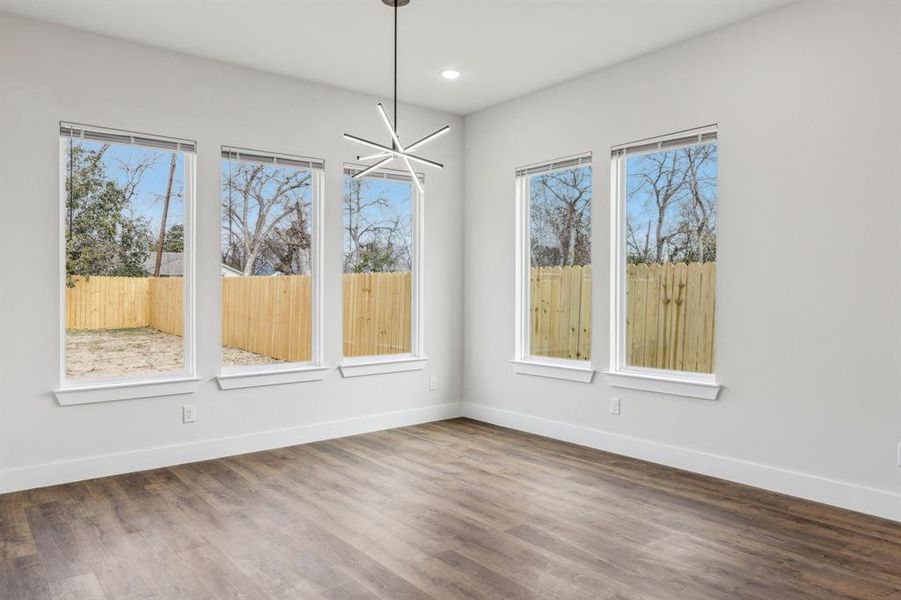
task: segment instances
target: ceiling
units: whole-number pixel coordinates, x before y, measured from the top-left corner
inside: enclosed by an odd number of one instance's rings
[[[399,97],[403,101],[463,115],[623,60],[643,54],[786,4],[787,0],[415,0],[399,10]],[[112,2],[105,0],[0,0],[2,11],[207,58],[386,97],[391,95],[393,9],[376,0],[180,0],[135,0]],[[444,81],[438,73],[451,66],[464,74],[455,81]]]

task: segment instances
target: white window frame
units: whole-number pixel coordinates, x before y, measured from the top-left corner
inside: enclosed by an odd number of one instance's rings
[[[531,178],[533,174],[554,172],[585,165],[591,167],[592,189],[592,209],[594,202],[594,168],[591,151],[517,168],[516,173],[515,218],[515,297],[514,302],[515,334],[514,357],[511,362],[514,373],[552,378],[584,383],[591,383],[595,371],[591,360],[577,360],[535,356],[530,353],[530,286],[531,258],[530,236]],[[592,305],[594,300],[595,277],[592,277]],[[594,313],[592,309],[592,321],[594,324]]]
[[[413,246],[411,282],[412,291],[411,318],[411,353],[352,357],[342,357],[339,369],[343,378],[422,370],[425,369],[428,359],[425,353],[424,342],[424,222],[424,174],[416,173],[423,189],[413,183],[408,172],[382,168],[368,174],[363,178],[386,178],[400,180],[409,182],[411,190],[412,230],[412,240]],[[360,165],[346,164],[342,172],[342,253],[343,251],[343,200],[344,178],[366,167]],[[342,350],[344,330],[342,303]],[[343,304],[343,270],[341,295]]]
[[[59,263],[58,279],[59,291],[59,387],[53,392],[60,405],[72,405],[194,393],[201,379],[196,376],[195,289],[195,235],[196,177],[196,141],[65,122],[60,122],[59,211],[58,219]],[[68,158],[69,137],[62,134],[67,129],[72,136],[85,138],[85,130],[98,135],[107,135],[112,140],[130,139],[130,143],[144,147],[166,147],[182,152],[184,161],[184,199],[183,306],[184,371],[179,373],[141,375],[80,380],[67,380],[66,375],[66,245],[65,216],[67,195],[66,182],[66,162]]]
[[[638,390],[712,400],[716,398],[721,388],[715,373],[711,374],[632,366],[627,365],[626,336],[626,228],[627,162],[629,158],[716,140],[717,128],[716,124],[614,146],[611,150],[611,272],[610,327],[610,368],[602,373],[610,387]]]
[[[324,221],[325,162],[321,159],[228,146],[223,146],[221,150],[220,173],[221,180],[222,159],[229,159],[277,165],[281,164],[309,170],[312,176],[311,199],[312,254],[311,259],[311,361],[252,366],[222,366],[222,345],[221,322],[218,349],[220,370],[217,381],[221,389],[225,390],[272,385],[318,381],[325,378],[328,368],[324,363],[323,337],[324,323],[324,293],[322,280],[324,245],[323,227]],[[219,299],[221,315],[221,276]]]

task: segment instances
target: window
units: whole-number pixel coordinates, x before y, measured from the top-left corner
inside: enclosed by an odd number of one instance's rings
[[[106,384],[194,375],[192,336],[192,227],[194,164],[194,142],[80,126],[65,123],[61,124],[62,260],[61,286],[63,291],[62,385]]]
[[[343,352],[345,363],[362,362],[359,357],[421,357],[421,338],[419,289],[420,281],[419,266],[421,262],[419,244],[422,214],[421,195],[408,175],[392,171],[378,171],[357,179],[353,178],[354,167],[346,167],[344,176],[343,247],[343,309],[344,315]]]
[[[518,334],[515,365],[518,371],[539,374],[532,370],[522,371],[521,363],[566,364],[577,369],[567,371],[551,370],[544,374],[560,377],[569,373],[582,380],[585,369],[590,369],[591,345],[591,304],[592,300],[591,229],[592,176],[590,155],[581,155],[517,170],[517,252],[519,268],[517,274],[517,330]]]
[[[716,127],[705,128],[618,147],[613,150],[614,228],[614,326],[613,371],[713,383],[716,284],[717,226],[717,152]]]
[[[223,147],[221,163],[221,288],[222,346],[221,361],[223,373],[280,370],[298,363],[315,365],[319,363],[319,229],[316,225],[319,215],[324,164],[319,160]]]

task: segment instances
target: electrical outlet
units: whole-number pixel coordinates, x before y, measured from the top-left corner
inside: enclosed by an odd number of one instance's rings
[[[615,415],[621,415],[621,404],[620,399],[615,397],[611,397],[609,406],[610,414]]]
[[[429,379],[429,389],[430,391],[434,391],[438,389],[438,378],[435,376],[431,376]]]
[[[196,420],[196,410],[195,405],[183,405],[183,423],[194,423]]]

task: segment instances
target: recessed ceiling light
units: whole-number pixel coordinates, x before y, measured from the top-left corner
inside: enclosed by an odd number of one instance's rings
[[[446,69],[441,72],[441,76],[446,79],[450,80],[454,80],[460,77],[461,73],[459,70],[453,69]]]

